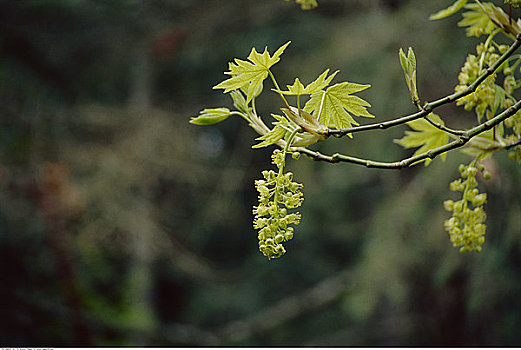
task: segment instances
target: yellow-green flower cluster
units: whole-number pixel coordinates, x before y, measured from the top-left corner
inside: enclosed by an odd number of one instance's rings
[[[506,136],[505,139],[511,142],[514,142],[521,139],[521,111],[519,111],[511,117],[505,120],[504,125],[512,130],[512,134]],[[510,159],[521,163],[521,146],[515,146],[508,154]]]
[[[512,5],[514,7],[521,7],[521,0],[505,0],[505,3],[508,4]]]
[[[272,156],[273,163],[278,167],[278,172],[271,170],[262,171],[263,179],[254,181],[256,188],[259,193],[259,205],[253,207],[254,220],[253,223],[254,228],[259,230],[258,236],[259,242],[259,249],[268,259],[275,258],[282,256],[286,251],[281,243],[292,239],[294,230],[291,224],[298,225],[300,221],[300,215],[298,212],[292,213],[288,213],[288,209],[293,209],[299,207],[303,201],[303,195],[301,191],[303,185],[293,181],[293,174],[290,172],[284,174],[283,169],[285,161],[285,152],[279,150],[275,150]]]
[[[516,161],[519,163],[521,163],[521,146],[516,146],[512,151],[508,153],[509,158],[514,161]]]
[[[450,185],[450,190],[464,193],[462,199],[458,201],[448,200],[444,202],[445,209],[452,212],[452,217],[445,221],[445,228],[449,235],[454,247],[461,247],[459,252],[472,251],[481,251],[481,246],[485,240],[486,225],[484,223],[486,216],[483,206],[486,201],[486,193],[479,193],[477,186],[476,174],[478,170],[483,171],[484,169],[482,165],[477,165],[475,160],[468,166],[460,165],[459,169],[462,178],[454,181]]]
[[[516,82],[513,76],[513,70],[506,66],[504,70],[505,78],[504,84],[505,88],[504,90],[495,83],[497,77],[496,73],[492,74],[486,78],[484,82],[477,87],[476,91],[458,100],[456,105],[463,105],[466,110],[470,110],[474,109],[480,121],[487,112],[487,119],[491,118],[497,108],[512,105],[513,101],[509,98],[505,98],[505,93],[512,93]],[[494,64],[500,58],[495,46],[491,45],[487,47],[482,43],[476,47],[477,55],[469,54],[458,76],[459,83],[456,87],[454,91],[459,92],[465,89],[475,81],[479,76],[485,72],[486,68]],[[503,90],[503,98],[498,101],[497,96],[497,92]],[[499,46],[499,53],[506,48]]]

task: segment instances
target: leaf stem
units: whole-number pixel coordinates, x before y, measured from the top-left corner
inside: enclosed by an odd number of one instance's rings
[[[281,90],[275,78],[275,77],[271,71],[271,70],[268,69],[268,73],[274,85],[276,90],[279,91]],[[282,99],[286,107],[286,108],[291,109],[290,105],[289,104],[284,95],[279,92],[277,92],[278,94]]]

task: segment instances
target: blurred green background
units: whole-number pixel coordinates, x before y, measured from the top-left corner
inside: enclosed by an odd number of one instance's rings
[[[478,42],[456,26],[460,15],[432,23],[427,16],[452,3],[448,0],[322,0],[315,11],[303,11],[293,2],[278,0],[0,0],[0,342],[2,346],[154,345],[158,346],[237,345],[255,346],[320,345],[521,345],[521,168],[502,153],[486,164],[493,177],[479,186],[488,193],[486,242],[481,253],[461,254],[451,245],[442,223],[450,215],[443,210],[442,201],[454,197],[447,185],[458,176],[457,165],[470,159],[456,150],[444,163],[437,159],[429,166],[397,171],[375,170],[347,164],[321,164],[304,158],[287,164],[304,187],[303,219],[282,258],[269,261],[258,251],[251,210],[258,197],[252,184],[269,165],[270,150],[252,150],[255,132],[237,118],[212,127],[197,127],[187,122],[203,108],[231,106],[229,98],[211,87],[223,80],[228,61],[236,57],[245,58],[254,45],[260,51],[267,45],[271,52],[290,39],[292,43],[274,69],[280,84],[291,84],[297,75],[306,84],[327,68],[340,71],[336,79],[373,85],[359,95],[372,103],[371,112],[381,121],[414,112],[397,57],[399,48],[413,47],[417,56],[420,97],[428,101],[452,92],[462,63]],[[412,154],[391,141],[402,136],[406,126],[388,130],[356,134],[354,139],[333,139],[314,148],[329,153],[338,151],[379,160],[396,160]],[[473,115],[451,105],[438,110],[452,127],[474,124]],[[268,93],[257,101],[259,112],[266,115],[280,108],[280,102]]]

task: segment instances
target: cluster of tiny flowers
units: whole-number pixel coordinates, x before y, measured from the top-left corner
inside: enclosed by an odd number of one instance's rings
[[[521,7],[521,0],[505,0],[505,3],[508,4],[512,5],[514,7]]]
[[[506,127],[511,128],[513,134],[506,136],[507,141],[515,142],[521,138],[521,111],[519,111],[510,118],[506,119],[504,123]],[[508,154],[510,159],[521,163],[521,146],[515,146]]]
[[[253,227],[259,230],[258,236],[259,242],[259,249],[268,259],[275,258],[282,256],[286,251],[281,243],[292,239],[294,230],[291,224],[298,225],[300,221],[300,215],[298,212],[292,213],[288,213],[288,209],[293,209],[299,207],[303,201],[303,195],[301,191],[303,185],[292,181],[294,175],[290,172],[283,174],[283,170],[285,159],[285,153],[280,150],[275,150],[272,156],[273,164],[275,164],[279,170],[278,172],[271,170],[262,171],[263,179],[255,181],[255,186],[259,194],[259,205],[253,207],[253,212],[254,216]]]
[[[509,158],[514,161],[516,161],[519,163],[521,163],[521,146],[516,146],[512,151],[508,153]]]
[[[483,171],[484,169],[482,165],[475,166],[472,162],[469,166],[460,165],[459,169],[462,178],[454,181],[450,185],[450,190],[464,193],[462,199],[458,201],[448,200],[444,202],[445,209],[452,212],[452,217],[445,221],[445,228],[449,235],[454,247],[461,247],[459,252],[474,251],[472,250],[481,251],[481,246],[485,240],[486,225],[484,223],[486,216],[483,206],[486,201],[486,194],[478,192],[477,185],[476,174],[478,170]],[[485,172],[484,175],[487,178],[489,174]],[[473,210],[468,206],[473,205]]]
[[[484,47],[486,46],[482,43],[477,46],[477,55],[469,54],[458,76],[459,83],[456,87],[454,91],[459,92],[465,89],[471,84],[484,72],[487,67],[492,65],[498,60],[499,56],[494,46]],[[470,110],[474,109],[480,121],[487,111],[491,111],[495,103],[496,89],[496,74],[494,73],[486,78],[484,82],[477,87],[476,91],[458,100],[456,105],[463,105],[466,110]],[[516,85],[513,76],[513,69],[507,66],[504,70],[505,78],[503,85],[507,93],[511,93]],[[514,103],[510,98],[506,98],[500,107],[508,107]],[[499,52],[505,51],[506,46],[499,46]],[[493,116],[487,114],[487,119]]]

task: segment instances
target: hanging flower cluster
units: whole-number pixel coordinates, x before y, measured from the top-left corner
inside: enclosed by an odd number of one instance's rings
[[[285,152],[280,150],[275,150],[272,155],[272,161],[277,167],[279,171],[265,170],[262,173],[264,179],[255,181],[255,186],[259,194],[259,205],[253,207],[253,212],[254,216],[253,227],[259,230],[258,236],[259,242],[259,249],[268,259],[275,258],[282,256],[286,251],[281,243],[292,239],[294,230],[291,224],[298,225],[300,221],[300,215],[298,212],[292,213],[288,213],[288,209],[293,209],[299,207],[303,201],[303,195],[301,191],[303,185],[292,181],[294,175],[290,172],[284,174],[283,170],[285,162]]]
[[[458,100],[456,105],[463,105],[465,109],[470,111],[475,108],[478,119],[480,121],[488,110],[487,119],[491,118],[498,107],[505,107],[505,100],[503,96],[502,106],[497,106],[496,91],[501,92],[499,89],[503,90],[501,95],[505,95],[504,90],[495,83],[497,74],[495,73],[487,77],[484,82],[477,87],[476,91]],[[464,65],[461,70],[458,76],[459,83],[454,90],[458,92],[465,89],[471,84],[484,72],[487,67],[491,66],[498,60],[499,56],[494,46],[490,46],[486,47],[484,43],[481,43],[476,47],[477,55],[469,54]],[[506,50],[502,46],[501,51]],[[512,104],[510,100],[506,102]],[[511,73],[507,75],[511,77]]]
[[[451,241],[454,247],[461,247],[459,252],[474,251],[472,250],[481,251],[481,246],[485,240],[486,225],[484,223],[486,216],[483,206],[486,201],[486,193],[479,193],[477,186],[476,174],[478,170],[484,171],[484,167],[478,163],[476,168],[476,161],[472,161],[468,166],[462,164],[459,168],[462,178],[454,181],[450,185],[450,190],[464,193],[462,199],[458,201],[448,200],[444,202],[445,209],[453,213],[451,218],[445,221],[445,228],[449,233]],[[485,176],[489,173],[484,172]]]

